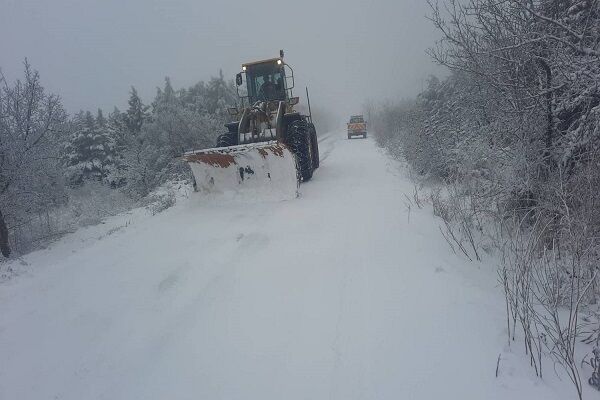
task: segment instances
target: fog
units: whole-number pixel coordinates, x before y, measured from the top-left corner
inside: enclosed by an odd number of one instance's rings
[[[226,77],[234,77],[243,62],[278,56],[279,49],[284,49],[286,60],[295,70],[297,93],[304,97],[304,86],[309,86],[312,105],[340,118],[359,111],[367,99],[375,100],[410,97],[418,93],[428,75],[441,73],[441,69],[432,62],[425,52],[439,36],[427,19],[428,7],[424,0],[350,0],[333,2],[312,0],[271,2],[262,0],[249,1],[149,0],[52,0],[0,0],[0,67],[10,81],[21,75],[23,58],[27,57],[35,69],[39,70],[44,86],[61,96],[68,111],[102,108],[109,111],[115,105],[124,109],[130,86],[135,86],[147,103],[151,101],[157,86],[162,86],[164,77],[169,75],[175,88],[188,86],[216,75],[222,70]]]

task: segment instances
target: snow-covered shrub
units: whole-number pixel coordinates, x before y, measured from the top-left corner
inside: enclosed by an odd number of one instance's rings
[[[153,215],[155,215],[175,205],[176,203],[176,195],[174,191],[167,188],[163,190],[158,190],[154,192],[145,198],[144,201],[146,209]]]
[[[29,214],[29,218],[12,228],[11,243],[16,254],[22,254],[37,248],[42,247],[65,234],[70,233],[81,227],[97,224],[107,217],[112,216],[130,209],[135,206],[135,202],[127,195],[100,182],[90,181],[76,187],[64,189],[67,199],[63,204],[47,209],[35,214]]]
[[[96,224],[106,217],[115,215],[130,209],[135,206],[135,202],[121,191],[115,190],[104,184],[91,181],[79,187],[69,190],[69,202],[64,206],[54,211],[53,214],[60,220],[64,220],[63,226],[74,228],[81,226]]]

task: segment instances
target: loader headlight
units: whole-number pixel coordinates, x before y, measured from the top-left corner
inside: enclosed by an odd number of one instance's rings
[[[282,60],[280,59],[278,59],[277,62],[278,65],[281,65],[282,64]]]
[[[242,71],[246,71],[247,67],[246,66],[242,66]]]

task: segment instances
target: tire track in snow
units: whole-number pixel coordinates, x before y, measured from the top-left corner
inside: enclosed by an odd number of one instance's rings
[[[341,337],[342,333],[341,328],[346,302],[346,298],[350,269],[348,266],[346,255],[342,264],[343,273],[342,271],[342,278],[340,286],[340,292],[336,323],[335,328],[335,335],[331,347],[333,355],[333,365],[330,377],[330,382],[329,399],[332,400],[334,397],[334,393],[337,388],[336,381],[337,375],[341,367],[343,354],[341,346]]]
[[[329,132],[322,137],[318,139],[320,150],[320,161],[321,163],[327,159],[335,148],[334,143],[340,139],[335,132]]]

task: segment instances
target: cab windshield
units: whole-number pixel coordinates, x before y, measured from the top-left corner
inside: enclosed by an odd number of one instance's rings
[[[251,103],[259,101],[285,100],[285,75],[283,67],[279,67],[270,63],[250,67],[247,73],[247,77],[248,95]]]

